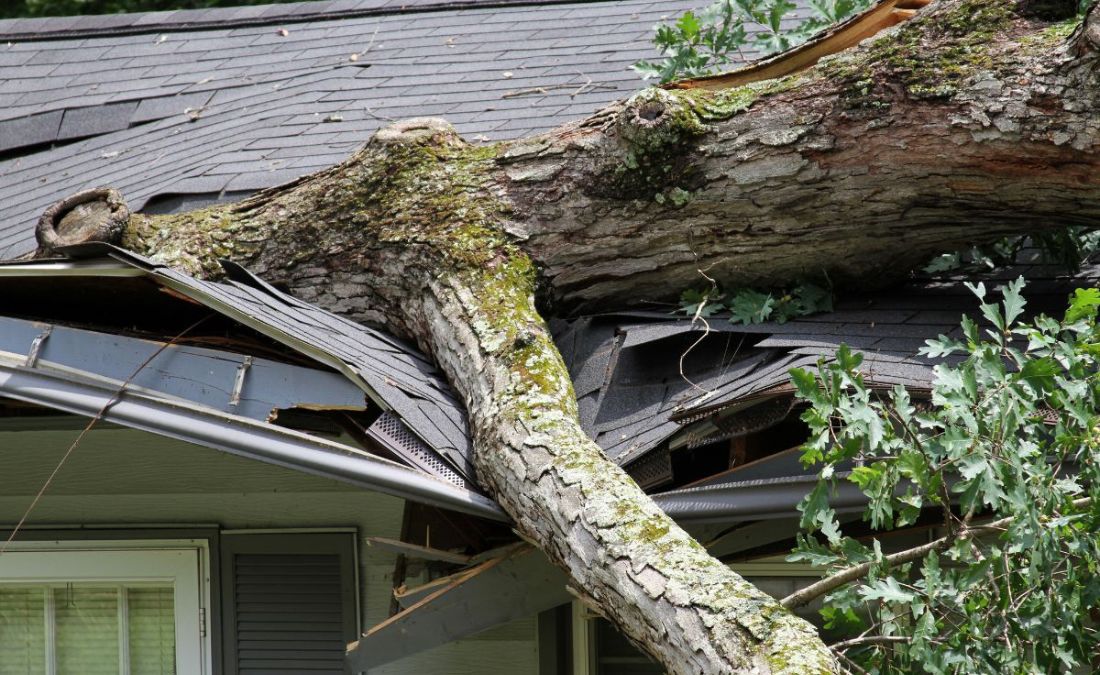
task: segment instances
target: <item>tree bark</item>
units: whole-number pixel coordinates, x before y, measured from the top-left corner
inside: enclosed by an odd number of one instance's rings
[[[216,257],[233,258],[308,300],[410,337],[436,359],[468,406],[479,479],[515,520],[519,529],[570,575],[574,588],[671,673],[832,673],[838,666],[813,629],[708,555],[587,438],[579,426],[572,386],[542,316],[625,306],[650,299],[666,299],[701,281],[700,270],[727,285],[767,285],[823,277],[843,286],[890,283],[932,254],[1004,235],[1070,225],[1093,226],[1100,213],[1097,47],[1100,43],[1100,13],[1094,8],[1083,26],[1035,19],[1005,0],[940,0],[911,21],[792,77],[716,91],[697,88],[648,89],[585,120],[538,137],[490,146],[470,146],[439,120],[412,120],[387,127],[344,164],[237,203],[174,216],[132,216],[122,240],[126,247],[204,276],[218,276]]]

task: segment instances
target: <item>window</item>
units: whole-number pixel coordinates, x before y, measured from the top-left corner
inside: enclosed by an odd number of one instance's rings
[[[55,541],[7,551],[0,559],[0,675],[61,675],[78,672],[87,675],[200,675],[208,672],[202,579],[203,549],[196,547],[167,550],[103,550],[101,546],[79,551]]]

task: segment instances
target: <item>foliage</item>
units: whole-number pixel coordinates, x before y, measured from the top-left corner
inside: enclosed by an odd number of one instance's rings
[[[84,15],[202,8],[268,4],[296,1],[297,0],[9,0],[0,4],[0,18]]]
[[[1063,319],[1039,316],[1024,324],[1023,279],[1007,285],[1000,304],[989,300],[983,284],[969,287],[980,298],[984,325],[964,316],[961,340],[945,337],[928,341],[923,354],[946,361],[937,366],[930,401],[917,404],[900,385],[887,393],[875,392],[861,372],[862,356],[842,346],[831,363],[821,362],[818,375],[798,369],[791,371],[798,397],[810,405],[802,417],[812,431],[802,461],[823,466],[819,483],[799,506],[806,531],[791,558],[839,569],[868,564],[867,576],[834,589],[825,599],[827,628],[861,636],[840,650],[855,673],[1053,673],[1088,667],[1100,644],[1088,612],[1100,603],[1100,511],[1095,500],[1100,490],[1100,378],[1098,374],[1100,289],[1077,290]],[[869,500],[863,517],[876,531],[911,526],[931,511],[942,515],[942,540],[913,552],[912,561],[891,565],[876,539],[869,544],[844,535],[828,497],[841,482],[853,483]]]
[[[799,44],[815,33],[869,6],[872,0],[809,0],[810,18],[799,18],[794,15],[796,5],[790,0],[718,0],[697,13],[689,10],[673,23],[663,23],[655,26],[654,44],[663,58],[655,62],[642,60],[634,64],[634,69],[646,78],[658,78],[663,82],[686,77],[697,77],[715,72],[733,63],[744,63],[747,59],[746,50],[754,57],[784,51]]]
[[[784,323],[792,318],[832,310],[832,291],[812,283],[802,283],[786,291],[766,292],[749,288],[736,289],[728,293],[722,293],[716,288],[702,290],[690,289],[682,293],[679,311],[689,316],[707,318],[721,312],[729,312],[729,322],[736,324],[757,324],[769,321]]]
[[[966,250],[940,254],[927,263],[921,270],[927,274],[942,274],[960,271],[967,272],[984,271],[1007,266],[1017,261],[1018,255],[1026,246],[1031,245],[1038,249],[1041,262],[1058,265],[1072,271],[1079,269],[1082,263],[1100,248],[1100,231],[1076,227],[1068,228],[1021,237],[1005,237],[985,246],[974,246]]]

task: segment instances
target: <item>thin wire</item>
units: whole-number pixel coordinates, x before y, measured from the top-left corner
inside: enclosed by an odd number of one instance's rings
[[[108,409],[120,400],[126,389],[136,376],[166,349],[174,344],[180,339],[213,315],[206,315],[163,344],[139,365],[119,387],[111,397],[89,421],[69,447],[35,496],[6,540],[0,548],[0,556],[5,553],[56,476],[83,439],[106,413]]]

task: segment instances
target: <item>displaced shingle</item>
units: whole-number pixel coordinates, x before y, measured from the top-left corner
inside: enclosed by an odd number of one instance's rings
[[[36,144],[50,142],[56,139],[63,115],[61,110],[48,113],[40,114],[16,119],[0,120],[0,151],[9,150],[16,148],[31,146]]]
[[[132,116],[130,122],[134,124],[178,115],[183,116],[189,108],[193,111],[204,107],[212,96],[212,92],[200,92],[197,93],[147,98],[140,102]]]
[[[130,120],[137,106],[136,102],[120,103],[65,110],[58,136],[59,139],[77,138],[102,134],[128,128]]]

